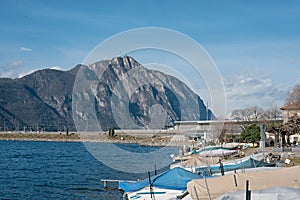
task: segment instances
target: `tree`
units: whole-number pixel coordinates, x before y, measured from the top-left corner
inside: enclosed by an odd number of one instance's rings
[[[282,143],[284,147],[285,145],[285,137],[287,137],[287,142],[290,147],[291,145],[290,140],[290,136],[300,132],[300,118],[293,118],[286,123],[281,126],[279,130],[282,136]]]
[[[260,136],[260,127],[255,124],[251,124],[251,125],[246,127],[241,134],[240,138],[241,138],[242,141],[246,142],[250,142],[254,144],[254,143],[259,141],[261,139]]]
[[[262,118],[264,113],[264,110],[261,108],[257,106],[250,106],[252,107],[241,109],[236,109],[232,111],[232,117],[237,120],[250,121],[256,121]]]
[[[251,117],[252,117],[252,119],[256,121],[262,118],[264,111],[263,109],[257,106],[253,106],[249,108]]]
[[[280,116],[282,112],[277,105],[274,105],[272,106],[265,111],[264,115],[266,119],[271,120],[277,120]]]
[[[247,121],[251,121],[251,113],[249,108],[244,108],[246,109],[237,109],[233,110],[231,114],[234,119],[238,120]]]
[[[300,132],[300,118],[296,117],[292,119],[291,119],[287,122],[281,126],[279,130],[282,136],[282,143],[284,147],[285,145],[285,137],[287,137],[287,142],[290,146],[290,136],[292,135]],[[300,101],[300,84],[296,84],[292,90],[291,90],[286,99],[286,103],[288,104],[299,103]]]
[[[289,94],[286,100],[287,103],[295,103],[300,101],[300,84],[295,85],[294,87]]]

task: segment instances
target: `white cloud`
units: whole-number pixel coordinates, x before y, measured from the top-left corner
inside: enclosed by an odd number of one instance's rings
[[[21,78],[34,72],[40,70],[40,68],[28,68],[26,67],[24,62],[22,61],[14,61],[10,63],[2,66],[0,66],[0,78]],[[63,71],[65,70],[59,66],[53,66],[49,69],[51,69]]]
[[[29,74],[39,69],[27,69],[23,61],[14,61],[10,63],[2,66],[0,66],[0,78],[20,78]]]
[[[268,108],[275,104],[279,106],[282,106],[285,100],[288,91],[288,87],[276,85],[273,82],[271,78],[260,71],[254,71],[252,72],[244,72],[236,76],[224,78],[227,100],[227,113],[229,113],[234,109],[240,109],[252,106],[259,106],[263,108]]]
[[[32,49],[25,47],[20,47],[20,50],[23,51],[28,51],[26,52],[32,51]]]
[[[59,66],[53,66],[49,69],[59,70],[62,71],[63,69]]]
[[[271,40],[257,41],[230,43],[220,43],[208,46],[207,45],[207,49],[210,54],[219,68],[222,74],[230,76],[232,74],[237,73],[242,70],[253,70],[253,69],[266,71],[272,77],[273,81],[277,84],[286,84],[293,85],[298,78],[299,80],[300,68],[299,69],[300,61],[300,57],[297,55],[300,50],[300,39],[290,39],[282,40],[284,39],[275,41]]]
[[[3,78],[13,78],[18,77],[18,73],[23,70],[24,66],[24,63],[21,61],[15,61],[13,62],[12,62],[6,65],[0,67],[0,77]]]

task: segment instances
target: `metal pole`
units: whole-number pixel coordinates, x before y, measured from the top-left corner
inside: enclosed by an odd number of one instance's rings
[[[235,187],[237,187],[237,181],[235,173],[234,176]]]
[[[148,175],[150,187],[150,195],[152,200],[155,200],[155,198],[152,186],[151,180],[150,171],[148,171]]]
[[[249,190],[249,180],[246,180],[246,200],[251,200],[251,190]]]

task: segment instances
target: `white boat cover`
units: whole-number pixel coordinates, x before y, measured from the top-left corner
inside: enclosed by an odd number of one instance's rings
[[[284,187],[274,187],[269,189],[257,190],[251,191],[251,200],[299,200],[300,196],[300,189],[296,188]],[[238,192],[233,192],[227,193],[215,199],[216,200],[237,200],[246,199],[246,196],[245,191],[236,191]]]
[[[155,198],[157,200],[174,200],[178,199],[176,197],[183,194],[186,191],[178,190],[165,189],[159,188],[153,187],[153,188],[150,193],[150,188],[148,187],[146,187],[138,191],[132,192],[127,192],[126,195],[128,200],[152,200]],[[188,198],[183,198],[183,200],[188,200]],[[125,197],[124,199],[126,199]],[[154,198],[153,197],[154,195]]]
[[[238,150],[234,150],[220,149],[216,149],[212,150],[207,150],[199,152],[198,155],[202,156],[203,157],[220,157],[234,154],[238,152]]]
[[[233,192],[246,189],[246,180],[249,180],[249,190],[259,190],[266,189],[278,186],[283,186],[295,188],[300,188],[300,166],[295,166],[297,167],[284,168],[273,170],[262,171],[256,172],[250,172],[234,174],[227,175],[219,177],[212,178],[206,179],[197,179],[190,181],[187,185],[188,191],[194,200],[209,199],[209,193],[212,200],[213,199],[221,196],[228,192]]]

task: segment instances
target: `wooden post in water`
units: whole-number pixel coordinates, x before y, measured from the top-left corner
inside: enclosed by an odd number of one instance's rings
[[[104,183],[103,187],[104,185],[104,189],[107,189],[107,181],[105,180],[103,180],[103,185]]]

